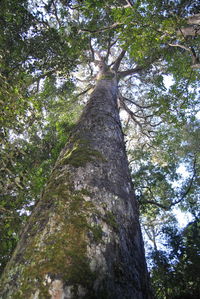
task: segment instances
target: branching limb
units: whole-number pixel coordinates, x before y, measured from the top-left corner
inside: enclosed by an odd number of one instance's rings
[[[123,78],[127,76],[134,75],[132,74],[140,73],[145,70],[146,70],[152,66],[152,62],[153,63],[158,60],[158,57],[148,57],[150,58],[144,60],[146,61],[145,65],[141,66],[136,66],[136,67],[125,71],[119,72],[118,71],[119,78]]]
[[[147,235],[149,239],[153,244],[155,252],[156,250],[156,253],[158,249],[157,248],[156,237],[157,235],[155,231],[155,225],[150,225],[150,227],[149,229],[149,224],[146,229],[145,224],[143,227],[145,232]],[[150,229],[151,228],[151,231]]]
[[[110,54],[110,51],[112,46],[111,45],[111,38],[109,33],[108,45],[107,48],[107,52],[105,57],[105,61],[107,64],[108,60]]]
[[[146,68],[138,66],[136,67],[135,68],[124,71],[118,72],[118,74],[119,78],[123,78],[127,76],[129,76],[134,74],[139,73],[145,69]]]
[[[123,97],[123,101],[127,101],[139,108],[141,108],[138,111],[134,112],[132,112],[134,115],[136,117],[144,120],[144,123],[141,125],[148,125],[152,127],[154,127],[159,126],[162,122],[162,120],[157,123],[153,123],[153,125],[151,121],[152,120],[148,121],[149,118],[153,118],[154,114],[145,115],[143,110],[147,108],[151,108],[152,106],[153,105],[143,106],[142,106],[138,104],[132,100],[126,99],[128,98]],[[141,114],[139,115],[138,113],[142,113],[142,116]]]
[[[130,117],[140,128],[142,134],[149,138],[151,138],[151,136],[145,132],[144,133],[143,126],[144,125],[146,124],[144,123],[140,123],[142,122],[138,121],[137,116],[133,111],[129,109],[127,105],[124,103],[123,98],[121,95],[119,95],[119,99],[121,107],[127,112]],[[149,133],[154,131],[148,131]]]
[[[111,34],[110,32],[108,42],[107,53],[105,57],[105,61],[108,62],[109,57],[111,50],[112,47],[117,43],[118,39],[118,38],[112,42],[111,41]]]
[[[126,51],[127,50],[122,50],[120,54],[114,62],[115,63],[111,63],[113,64],[112,69],[113,70],[117,72],[121,63],[121,62],[125,55]]]
[[[120,94],[119,96],[120,106],[123,108],[134,121],[141,129],[142,127],[141,123],[137,120],[135,114],[134,115],[133,111],[131,111],[125,103],[124,104],[123,98]]]
[[[152,56],[145,59],[144,64],[143,66],[139,66],[139,65],[134,68],[124,71],[120,72],[118,72],[119,78],[123,78],[127,76],[131,76],[130,75],[138,73],[138,74],[144,71],[149,69],[152,65],[154,62],[159,61],[157,60],[161,57],[157,55],[156,56]]]
[[[85,90],[80,93],[75,95],[75,97],[79,97],[85,94],[90,90],[94,88],[94,85],[90,84],[89,84]]]

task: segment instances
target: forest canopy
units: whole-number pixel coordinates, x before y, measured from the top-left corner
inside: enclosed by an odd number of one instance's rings
[[[172,0],[116,1],[78,0],[0,0],[0,103],[1,173],[0,184],[1,188],[0,207],[0,271],[2,272],[10,258],[20,236],[20,232],[38,200],[61,150],[64,146],[95,84],[98,60],[104,59],[109,66],[119,68],[120,79],[118,101],[132,177],[140,211],[141,222],[147,243],[146,249],[152,285],[156,298],[199,298],[200,294],[200,262],[199,185],[199,152],[200,146],[199,125],[200,33],[200,8],[199,1]],[[190,220],[180,229],[174,210],[190,215]]]

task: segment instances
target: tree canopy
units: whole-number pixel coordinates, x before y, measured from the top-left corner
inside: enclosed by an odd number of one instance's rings
[[[0,24],[0,101],[2,108],[0,113],[1,129],[1,190],[0,215],[1,248],[0,267],[2,271],[10,257],[18,239],[20,231],[38,199],[57,157],[87,100],[96,78],[96,65],[98,60],[103,57],[107,63],[119,69],[119,103],[129,159],[144,230],[153,245],[148,251],[152,282],[157,298],[196,298],[200,295],[198,274],[199,248],[199,212],[198,208],[199,184],[199,106],[200,52],[199,48],[200,32],[199,1],[171,0],[162,1],[154,0],[139,1],[55,0],[16,0],[1,0]],[[192,215],[192,220],[183,230],[179,229],[173,213],[174,207]]]

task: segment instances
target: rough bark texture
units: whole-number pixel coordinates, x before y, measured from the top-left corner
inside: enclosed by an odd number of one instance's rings
[[[3,276],[1,298],[41,298],[69,298],[84,298],[143,299],[151,298],[149,290],[147,273],[137,208],[130,176],[117,104],[117,81],[114,74],[109,72],[101,76],[83,113],[66,146],[62,152],[53,170],[48,184],[28,223],[12,258]]]

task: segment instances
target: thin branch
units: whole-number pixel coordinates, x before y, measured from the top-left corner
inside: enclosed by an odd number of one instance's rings
[[[74,5],[74,6],[69,4],[68,2],[68,7],[72,10],[77,10],[83,6],[80,5]]]
[[[0,206],[0,212],[3,213],[3,217],[6,219],[11,219],[16,217],[16,215],[13,215],[13,212],[7,209],[2,206]],[[6,214],[9,214],[11,216],[6,216]]]
[[[94,33],[98,33],[109,30],[114,29],[125,24],[121,23],[115,23],[111,25],[97,30],[92,30],[84,28],[79,30],[79,32],[85,32]]]
[[[47,72],[40,75],[34,78],[33,77],[33,82],[32,83],[36,82],[42,79],[55,73],[56,73],[57,70],[56,69],[54,70],[47,71]]]
[[[56,5],[53,0],[52,3],[54,8],[55,16],[59,26],[61,27],[62,25],[58,17]]]
[[[192,185],[196,175],[196,157],[195,157],[193,165],[193,173],[192,178],[191,178],[188,186],[186,190],[183,194],[180,199],[171,204],[170,207],[171,207],[181,202],[187,195],[190,191],[192,187]]]
[[[108,42],[108,44],[107,53],[105,57],[105,61],[108,62],[108,59],[111,52],[111,48],[117,43],[118,39],[118,38],[111,43],[111,37]],[[107,66],[109,66],[109,67],[113,64],[111,64]]]
[[[128,114],[141,129],[142,127],[141,123],[137,120],[134,113],[132,113],[134,112],[130,110],[124,102],[123,99],[123,97],[119,96],[120,104],[121,106]]]
[[[88,63],[88,65],[90,72],[90,77],[93,77],[93,69],[90,63]]]
[[[124,131],[125,133],[128,128],[129,124],[131,118],[129,114],[128,113],[128,117],[125,125],[124,126]]]
[[[162,124],[164,122],[162,120],[157,123],[153,124],[151,122],[147,123],[152,127],[156,127]]]
[[[111,41],[111,31],[109,34],[108,45],[107,49],[107,53],[105,57],[105,61],[108,62],[109,54],[110,56],[111,49],[116,43],[118,40],[118,38],[112,42]]]
[[[90,81],[94,80],[95,80],[96,76],[93,76],[89,78],[91,79],[89,80],[87,76],[86,79],[81,79],[77,77],[75,77],[76,80],[82,83],[88,83],[88,81]]]
[[[150,226],[152,234],[151,236],[150,230],[148,225],[146,229],[144,224],[144,226],[143,227],[145,231],[145,232],[147,235],[149,239],[153,244],[154,248],[154,250],[157,252],[156,236],[156,234],[154,230],[154,224],[152,227],[152,225]]]
[[[155,124],[151,124],[151,121],[147,121],[148,118],[151,118],[155,115],[153,114],[145,115],[143,109],[140,109],[135,112],[132,111],[132,113],[133,113],[135,117],[145,120],[145,123],[143,124],[148,124],[153,127],[155,127],[161,124],[162,122],[161,120],[159,123]],[[121,95],[121,97],[123,101],[126,100],[124,101],[129,100]],[[138,115],[138,113],[142,113],[142,115]],[[133,103],[132,101],[129,102]],[[136,106],[138,106],[137,104]],[[140,107],[142,107],[141,105]]]
[[[157,206],[165,210],[167,210],[172,206],[165,206],[155,201],[147,200],[143,201],[140,201],[139,204],[152,204]]]
[[[140,203],[143,204],[151,204],[159,207],[165,210],[169,210],[170,208],[170,206],[166,206],[162,204],[157,202],[152,191],[150,187],[143,187],[149,191],[151,198],[153,198],[153,200],[146,200],[142,201],[144,200],[139,201],[139,205]]]
[[[147,134],[147,133],[143,131],[143,127],[144,123],[139,123],[141,122],[137,120],[137,116],[134,113],[134,112],[129,109],[125,103],[124,104],[123,97],[120,95],[119,94],[119,99],[121,106],[128,114],[136,124],[140,127],[141,131],[142,134],[149,138],[151,138],[151,136]],[[148,132],[151,133],[149,132],[154,132],[149,130]]]
[[[177,44],[173,44],[169,43],[168,45],[172,47],[178,47],[190,52],[192,52],[191,49],[183,45]]]
[[[136,102],[125,97],[123,97],[124,100],[129,102],[142,109],[148,109],[152,107],[152,105],[142,106],[137,103]]]

